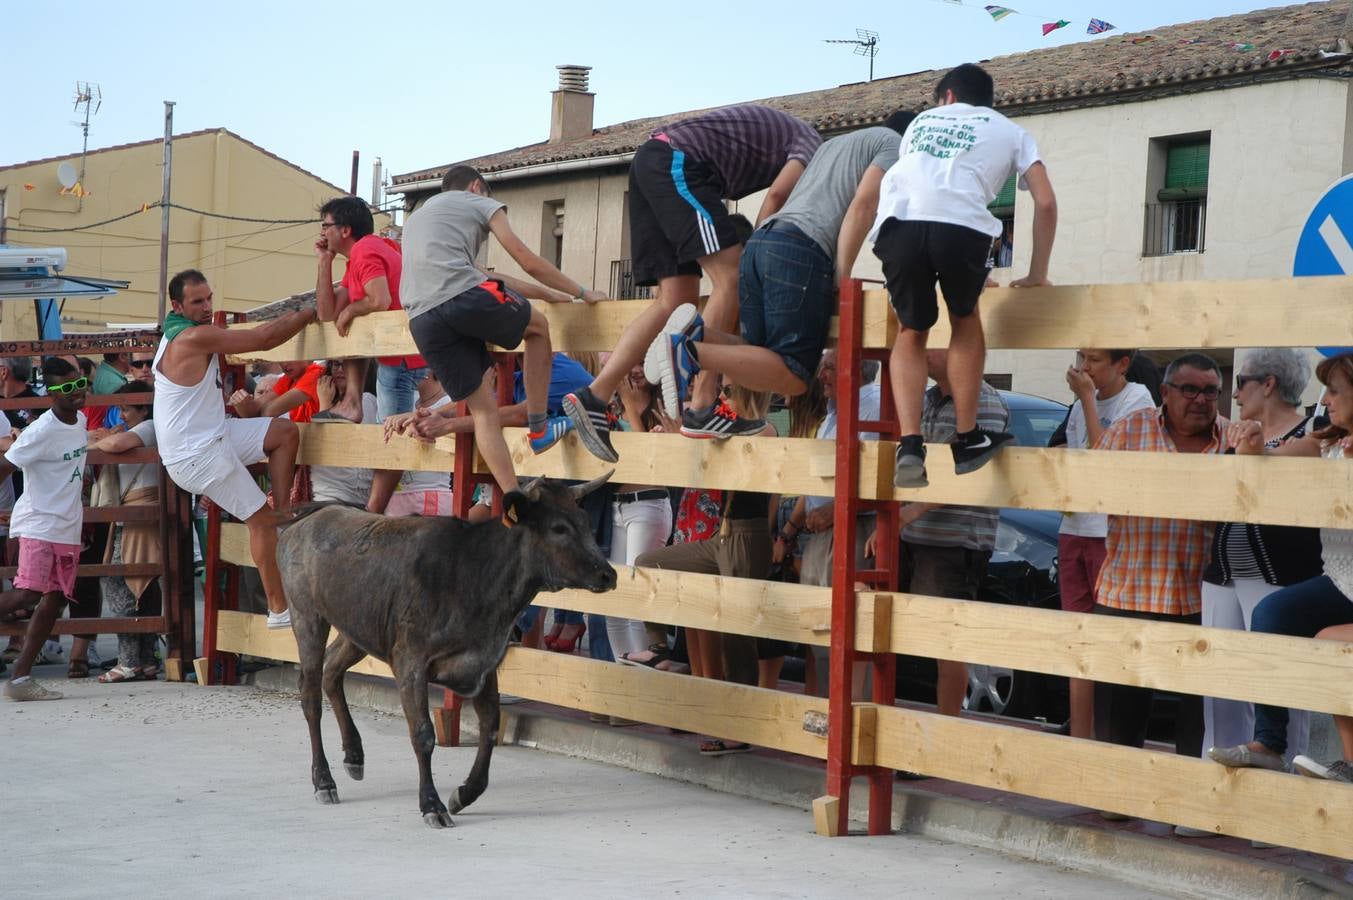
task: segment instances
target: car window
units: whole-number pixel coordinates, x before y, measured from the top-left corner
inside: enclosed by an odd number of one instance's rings
[[[1017,409],[1010,409],[1010,430],[1015,436],[1015,444],[1022,446],[1031,446],[1046,447],[1051,436],[1061,424],[1066,414],[1063,409]]]

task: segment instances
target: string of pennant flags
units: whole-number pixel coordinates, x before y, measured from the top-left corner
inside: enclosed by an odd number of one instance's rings
[[[1028,18],[1042,19],[1041,30],[1043,36],[1084,21],[1024,12],[1007,6],[982,4],[980,8],[990,16],[993,22],[1000,22],[1008,17],[1017,16]],[[1257,49],[1254,43],[1247,41],[1237,41],[1201,38],[1191,38],[1176,41],[1181,45],[1214,43],[1237,52],[1252,52]],[[1106,20],[1092,17],[1086,23],[1086,35],[1098,35],[1117,30],[1116,26]],[[1159,42],[1160,38],[1153,34],[1144,34],[1125,38],[1125,42],[1137,45]],[[1269,61],[1275,61],[1298,51],[1294,48],[1281,48],[1270,51],[1266,57]],[[974,9],[978,6],[958,0],[937,0],[945,4]]]

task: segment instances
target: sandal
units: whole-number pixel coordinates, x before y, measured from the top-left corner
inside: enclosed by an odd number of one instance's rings
[[[670,659],[670,655],[665,644],[652,644],[647,651],[640,651],[636,653],[622,653],[617,661],[626,665],[655,668],[661,663],[666,662]],[[642,653],[647,653],[648,657],[644,659],[638,658]]]
[[[105,684],[140,681],[145,680],[141,670],[125,666],[117,665],[96,678],[96,682]]]
[[[150,664],[135,669],[141,680],[152,681],[157,680],[161,670],[157,664]]]
[[[712,757],[752,751],[752,747],[748,743],[726,742],[720,739],[712,739],[700,742],[699,751],[702,756]]]
[[[88,678],[90,673],[90,667],[87,660],[73,659],[69,661],[67,679],[77,679]]]

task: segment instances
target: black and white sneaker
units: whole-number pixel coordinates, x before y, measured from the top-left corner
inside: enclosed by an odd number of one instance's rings
[[[902,439],[897,448],[895,457],[894,486],[901,488],[921,488],[929,485],[925,466],[926,450],[919,436],[912,436]]]
[[[572,422],[584,447],[595,456],[608,463],[618,462],[618,456],[610,440],[610,425],[606,404],[597,398],[588,387],[580,391],[566,394],[562,403],[564,411]]]
[[[965,441],[958,437],[950,444],[955,466],[955,473],[960,475],[970,473],[979,469],[994,457],[999,450],[1014,439],[1014,435],[1006,432],[994,432],[978,429],[975,440]]]
[[[690,409],[685,410],[682,415],[681,433],[688,437],[700,439],[725,439],[736,436],[749,436],[761,432],[766,426],[765,420],[740,418],[722,399],[715,407],[702,416]]]

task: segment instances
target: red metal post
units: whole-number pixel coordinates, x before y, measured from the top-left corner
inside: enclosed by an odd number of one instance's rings
[[[853,704],[851,691],[856,620],[856,571],[855,550],[857,525],[860,436],[858,430],[863,290],[859,280],[842,280],[839,293],[839,327],[837,371],[835,381],[837,424],[835,454],[831,634],[829,664],[829,701],[827,793],[839,799],[837,834],[847,834],[850,785],[855,771],[852,761]]]

